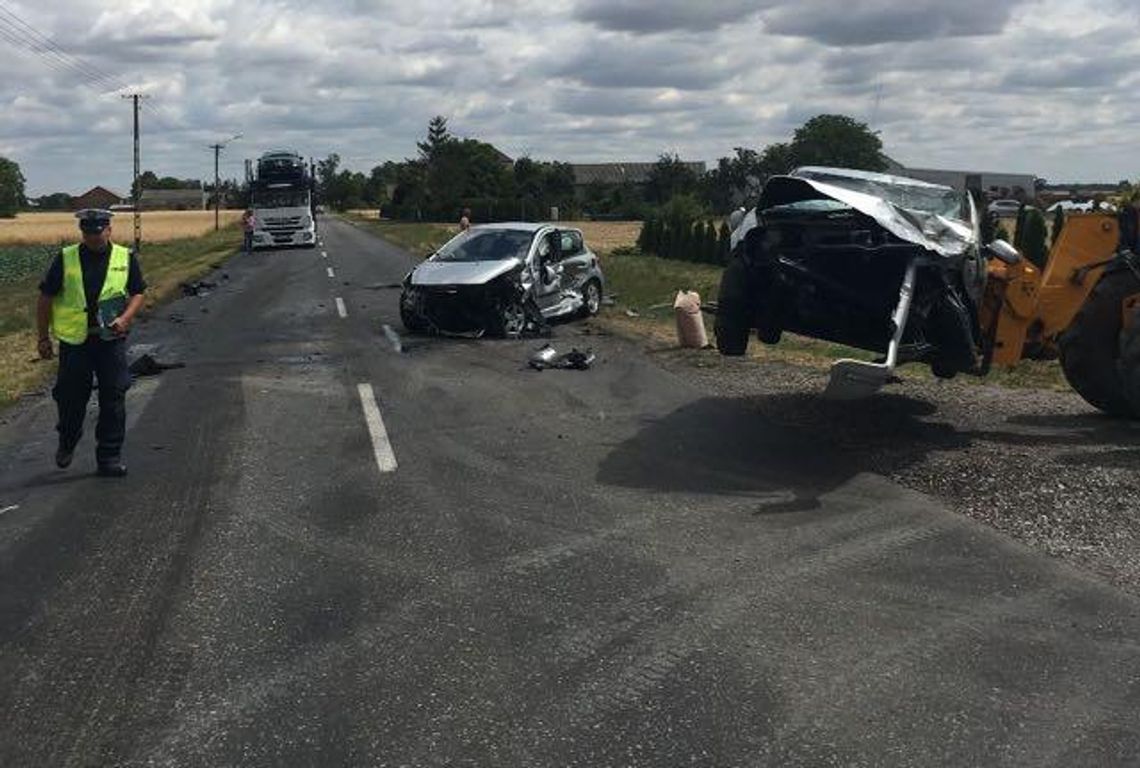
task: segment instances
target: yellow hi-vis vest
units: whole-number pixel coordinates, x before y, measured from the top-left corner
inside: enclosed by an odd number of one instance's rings
[[[63,282],[62,291],[53,299],[51,324],[54,335],[61,341],[76,345],[83,344],[88,336],[88,318],[82,268],[78,244],[64,248],[62,252]],[[127,296],[127,287],[129,268],[129,250],[123,246],[112,244],[106,276],[99,297],[99,301]]]

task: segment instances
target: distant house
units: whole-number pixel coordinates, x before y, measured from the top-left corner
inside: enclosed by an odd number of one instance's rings
[[[107,209],[124,201],[122,196],[102,186],[97,186],[71,199],[71,208],[76,211],[88,208],[98,208]]]
[[[592,185],[615,186],[630,184],[641,186],[647,184],[656,162],[614,162],[610,163],[571,164],[574,173],[576,192],[583,193],[586,188]],[[699,177],[706,173],[706,164],[702,161],[683,163]]]
[[[1003,198],[1032,199],[1036,193],[1036,176],[1032,174],[973,170],[955,170],[907,167],[887,157],[888,167],[885,172],[951,187],[961,192],[972,189],[985,193],[991,198]]]
[[[139,201],[139,210],[203,210],[206,205],[206,193],[200,189],[143,189]]]

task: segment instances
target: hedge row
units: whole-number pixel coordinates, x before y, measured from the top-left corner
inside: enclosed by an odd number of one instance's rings
[[[729,253],[730,231],[726,223],[722,223],[718,229],[713,221],[685,221],[673,219],[662,219],[651,217],[645,221],[638,239],[638,246],[642,252],[664,258],[701,263],[722,265],[727,263]]]

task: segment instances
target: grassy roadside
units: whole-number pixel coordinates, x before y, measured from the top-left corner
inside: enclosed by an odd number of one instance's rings
[[[664,259],[632,253],[625,249],[598,252],[607,281],[607,292],[614,300],[613,305],[605,307],[595,322],[608,331],[644,344],[653,352],[677,348],[672,303],[677,290],[695,290],[706,301],[715,301],[722,269],[716,266]],[[834,360],[842,358],[873,360],[876,354],[845,346],[786,333],[778,346],[769,346],[754,340],[749,344],[748,357],[759,362],[779,362],[826,371]],[[423,255],[435,249],[455,233],[454,226],[441,224],[386,222],[350,214],[346,218],[406,250]],[[1021,388],[1069,390],[1057,362],[1046,361],[1023,361],[1009,370],[993,370],[985,379],[962,375],[957,381]],[[717,364],[718,356],[714,350],[707,350],[688,357],[694,365],[705,367]],[[926,366],[913,365],[899,369],[903,378],[929,379],[933,377]],[[706,325],[712,337],[712,317],[706,316]]]
[[[59,246],[0,247],[0,406],[7,405],[22,395],[39,389],[55,373],[55,364],[38,362],[35,350],[35,305],[39,281]],[[179,293],[179,283],[201,276],[235,251],[240,244],[241,235],[237,227],[232,225],[208,235],[156,244],[144,244],[140,262],[148,287],[146,305],[148,310]]]
[[[342,218],[356,225],[421,258],[428,255],[457,233],[458,229],[455,225],[448,225],[436,223],[403,222],[383,221],[357,213],[340,214]]]

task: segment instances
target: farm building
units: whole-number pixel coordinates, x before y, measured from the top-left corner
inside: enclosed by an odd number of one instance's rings
[[[80,210],[88,208],[102,208],[107,209],[124,201],[122,196],[102,186],[97,186],[71,199],[71,210]]]
[[[140,210],[201,210],[205,208],[206,195],[202,189],[144,189],[140,195],[139,206]]]

